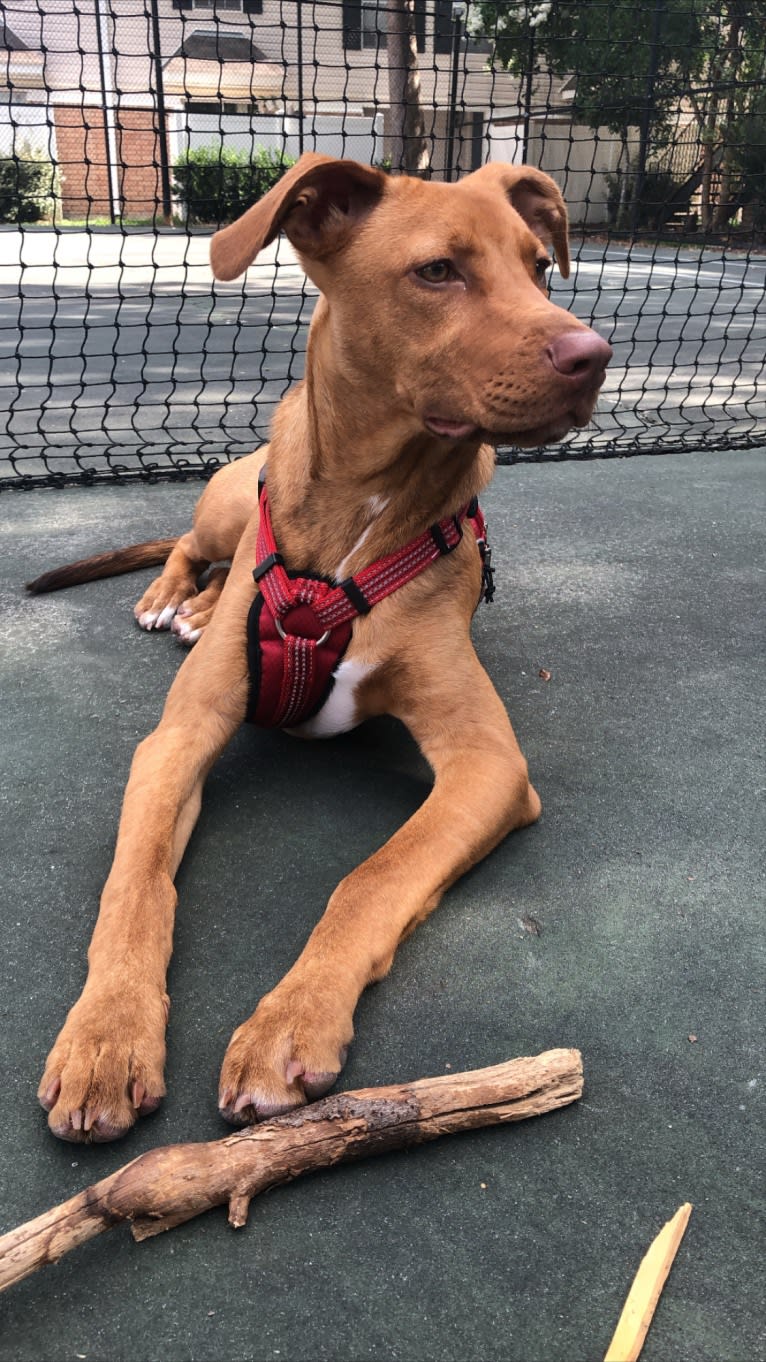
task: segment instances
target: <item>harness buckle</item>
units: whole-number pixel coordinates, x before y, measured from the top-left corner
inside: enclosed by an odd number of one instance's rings
[[[429,532],[440,555],[445,556],[453,551],[461,541],[463,532],[461,522],[458,515],[453,515],[451,519],[453,525],[457,536],[454,543],[449,544],[439,522],[435,523],[429,527]]]
[[[345,594],[360,616],[368,614],[372,607],[364,593],[355,581],[353,577],[348,577],[338,584],[340,588]]]
[[[482,556],[482,597],[485,603],[491,604],[495,595],[494,570],[492,566],[492,551],[488,543],[485,541]]]
[[[253,578],[256,583],[276,566],[284,566],[284,560],[282,556],[279,552],[272,552],[265,557],[252,571]]]

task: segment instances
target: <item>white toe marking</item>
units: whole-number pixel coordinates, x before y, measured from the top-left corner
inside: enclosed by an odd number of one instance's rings
[[[175,616],[176,610],[176,606],[168,605],[162,610],[157,619],[155,628],[160,629],[164,629],[168,627]]]
[[[157,616],[156,612],[145,611],[138,618],[139,627],[148,631],[152,629],[154,626]]]

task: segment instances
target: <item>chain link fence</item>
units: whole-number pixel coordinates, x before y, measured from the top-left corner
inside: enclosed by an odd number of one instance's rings
[[[0,488],[205,474],[268,438],[269,419],[284,390],[301,376],[314,295],[285,241],[268,249],[242,282],[214,284],[207,262],[210,233],[254,202],[305,149],[352,157],[390,169],[452,181],[489,160],[530,161],[554,176],[566,196],[572,221],[574,266],[569,282],[554,280],[554,297],[609,338],[616,352],[594,422],[555,449],[500,452],[504,461],[594,457],[766,444],[766,3],[702,0],[577,1],[321,0],[0,0]]]

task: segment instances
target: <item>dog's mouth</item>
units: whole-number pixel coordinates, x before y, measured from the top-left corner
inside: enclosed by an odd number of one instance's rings
[[[451,420],[427,414],[424,418],[424,423],[429,432],[442,438],[453,439],[464,439],[479,433],[480,428],[472,422]]]
[[[543,424],[519,429],[506,428],[499,430],[491,426],[429,414],[423,417],[423,422],[428,432],[446,440],[464,440],[476,437],[493,444],[512,444],[525,449],[560,441],[573,429],[581,429],[589,424],[595,408],[595,394],[591,394]]]
[[[574,429],[582,429],[590,423],[596,407],[595,397],[587,399],[543,424],[520,429],[492,430],[486,432],[485,438],[492,443],[514,445],[520,448],[531,448],[559,442]]]

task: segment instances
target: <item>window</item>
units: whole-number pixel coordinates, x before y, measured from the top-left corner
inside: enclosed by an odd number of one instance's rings
[[[454,29],[451,0],[436,0],[434,22],[434,53],[439,54],[449,54],[452,50]]]
[[[172,0],[173,9],[182,10],[200,9],[213,10],[231,10],[248,14],[261,14],[263,10],[263,0]]]
[[[387,13],[385,6],[379,5],[378,0],[361,0],[361,32],[363,48],[387,47]]]
[[[385,47],[387,40],[387,16],[384,0],[343,0],[343,38],[345,50],[356,50],[367,48]],[[426,0],[414,0],[414,20],[417,49],[422,53],[425,49]]]
[[[219,116],[223,114],[254,116],[261,113],[258,103],[254,101],[250,102],[244,101],[213,101],[187,100],[185,104],[186,111],[191,115],[203,114]]]

